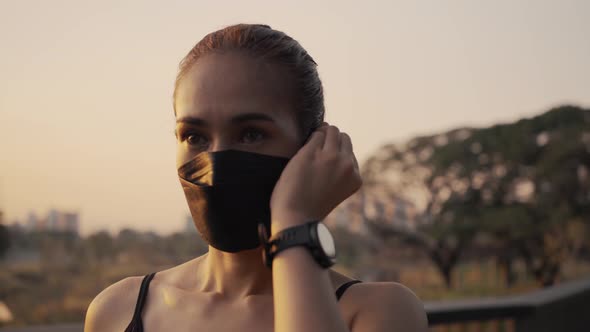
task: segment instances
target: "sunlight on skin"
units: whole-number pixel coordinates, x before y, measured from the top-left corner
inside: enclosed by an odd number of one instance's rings
[[[177,300],[175,296],[170,292],[166,289],[164,289],[163,292],[163,298],[164,302],[167,306],[172,308],[176,306],[177,304]]]

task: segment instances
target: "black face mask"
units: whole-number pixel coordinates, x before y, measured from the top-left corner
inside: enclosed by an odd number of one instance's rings
[[[263,223],[270,230],[270,199],[275,185],[290,159],[236,150],[226,150],[215,152],[204,152],[199,154],[193,159],[180,167],[178,173],[194,222],[203,239],[216,249],[227,252],[238,252],[243,250],[254,249],[260,245],[257,228],[259,223]]]

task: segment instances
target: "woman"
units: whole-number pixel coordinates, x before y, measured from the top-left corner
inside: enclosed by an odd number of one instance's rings
[[[294,39],[265,25],[239,24],[211,33],[198,43],[181,62],[174,93],[178,174],[197,228],[209,245],[208,253],[176,267],[147,276],[126,278],[103,290],[89,306],[85,324],[86,332],[109,331],[198,331],[331,331],[336,332],[427,331],[426,317],[421,303],[411,291],[395,282],[362,283],[330,270],[334,254],[329,232],[319,221],[341,202],[360,188],[361,179],[349,136],[324,122],[323,90],[314,61]]]

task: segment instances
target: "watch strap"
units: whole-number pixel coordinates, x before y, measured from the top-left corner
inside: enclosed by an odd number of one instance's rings
[[[260,240],[263,246],[263,262],[268,268],[272,267],[272,261],[277,254],[286,249],[297,246],[303,246],[307,248],[312,256],[321,267],[326,268],[334,265],[334,260],[326,255],[320,245],[317,233],[317,227],[320,222],[318,219],[310,222],[285,229],[280,231],[269,239],[267,230],[263,224],[259,224],[259,234]]]
[[[286,249],[296,246],[304,246],[309,247],[313,240],[311,236],[311,229],[314,225],[313,224],[318,222],[312,222],[304,224],[285,229],[279,232],[270,238],[270,253],[273,258],[280,252]]]

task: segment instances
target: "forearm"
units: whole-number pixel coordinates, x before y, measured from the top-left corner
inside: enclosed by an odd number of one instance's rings
[[[329,276],[329,270],[321,268],[315,261],[307,249],[303,247],[292,247],[281,252],[273,259],[273,277],[274,299],[275,331],[280,332],[303,331],[316,332],[342,332],[349,331],[339,309],[338,305]]]
[[[280,178],[274,188],[271,200],[271,236],[286,227],[299,225],[303,222],[323,219],[339,204],[359,189],[362,183],[356,159],[352,150],[352,144],[349,136],[340,132],[338,128],[325,124],[315,130],[307,142],[291,159],[281,174]],[[340,311],[329,276],[329,271],[320,267],[306,248],[300,247],[293,247],[280,252],[273,260],[273,276],[275,331],[280,332],[302,331],[311,332],[346,332],[348,329]]]

